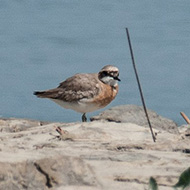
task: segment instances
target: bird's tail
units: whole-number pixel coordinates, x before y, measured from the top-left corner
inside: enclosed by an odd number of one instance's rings
[[[33,94],[40,98],[46,98],[47,96],[47,91],[35,91]]]
[[[44,91],[35,91],[33,94],[40,98],[45,98],[56,99],[59,95],[59,90],[57,87],[56,89],[52,89]]]

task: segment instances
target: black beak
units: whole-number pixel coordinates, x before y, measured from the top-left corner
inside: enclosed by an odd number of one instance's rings
[[[115,80],[121,81],[118,77],[114,77]]]

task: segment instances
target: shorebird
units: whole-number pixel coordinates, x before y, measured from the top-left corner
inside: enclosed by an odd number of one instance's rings
[[[118,92],[118,81],[120,81],[119,76],[119,71],[117,67],[110,65],[106,65],[101,69],[99,73],[83,73],[77,74],[71,77],[60,83],[58,87],[53,89],[42,91],[34,91],[34,95],[41,98],[47,98],[53,101],[63,107],[67,109],[71,109],[76,111],[82,113],[82,121],[85,122],[87,121],[86,114],[88,112],[92,112],[96,110],[100,109],[108,105],[116,96]]]

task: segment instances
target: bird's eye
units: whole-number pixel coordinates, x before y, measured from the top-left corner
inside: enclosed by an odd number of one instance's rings
[[[108,75],[107,71],[104,71],[102,72],[103,76],[107,76]]]

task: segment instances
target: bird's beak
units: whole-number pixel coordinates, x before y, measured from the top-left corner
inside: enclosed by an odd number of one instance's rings
[[[118,77],[114,77],[115,80],[121,81]]]

